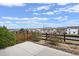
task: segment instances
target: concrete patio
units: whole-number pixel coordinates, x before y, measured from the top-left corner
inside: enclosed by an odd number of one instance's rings
[[[50,48],[45,46],[39,45],[29,41],[25,42],[20,44],[18,44],[14,46],[3,49],[0,49],[0,56],[74,56],[74,55],[63,51],[57,50],[53,48]]]

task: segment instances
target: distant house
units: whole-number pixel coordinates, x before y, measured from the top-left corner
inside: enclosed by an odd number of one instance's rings
[[[64,33],[73,35],[78,34],[79,34],[79,26],[71,26],[69,27],[64,27],[56,28],[57,32],[57,34],[63,34]]]
[[[68,34],[79,34],[79,26],[74,26],[70,27],[67,27],[66,32]]]

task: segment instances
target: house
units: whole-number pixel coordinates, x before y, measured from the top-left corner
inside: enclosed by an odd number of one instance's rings
[[[67,27],[66,32],[68,34],[79,34],[79,26],[74,26],[70,27]]]
[[[68,27],[63,27],[55,28],[58,35],[59,34],[64,34],[64,33],[73,35],[78,34],[79,34],[79,26],[70,26]]]

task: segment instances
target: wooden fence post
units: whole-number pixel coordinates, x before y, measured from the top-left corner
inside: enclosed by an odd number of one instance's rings
[[[47,42],[47,38],[48,34],[46,32],[46,40]]]
[[[66,35],[65,34],[67,33],[64,33],[64,43],[66,40]]]
[[[27,41],[28,39],[28,29],[27,31]]]

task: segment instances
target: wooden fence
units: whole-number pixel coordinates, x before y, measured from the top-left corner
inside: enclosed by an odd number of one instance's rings
[[[17,42],[21,42],[29,40],[31,40],[32,36],[32,33],[30,32],[23,32],[17,31],[16,34],[16,38]]]
[[[53,34],[49,34],[45,33],[41,35],[43,36],[41,37],[45,37],[44,40],[49,40],[49,37],[56,36],[57,36],[57,38],[65,40],[63,41],[65,42],[66,40],[70,40],[79,41],[79,36],[77,35],[65,35],[67,34],[60,35],[54,34],[56,35]]]
[[[49,40],[50,36],[52,39],[53,36],[57,36],[59,38],[64,40],[64,42],[67,40],[79,40],[79,35],[67,35],[65,34],[61,35],[53,34],[43,33],[41,38],[43,38],[45,40]],[[22,41],[31,40],[33,36],[32,32],[26,31],[22,32],[24,31],[20,32],[22,31],[17,31],[16,33],[16,37],[17,41]]]

